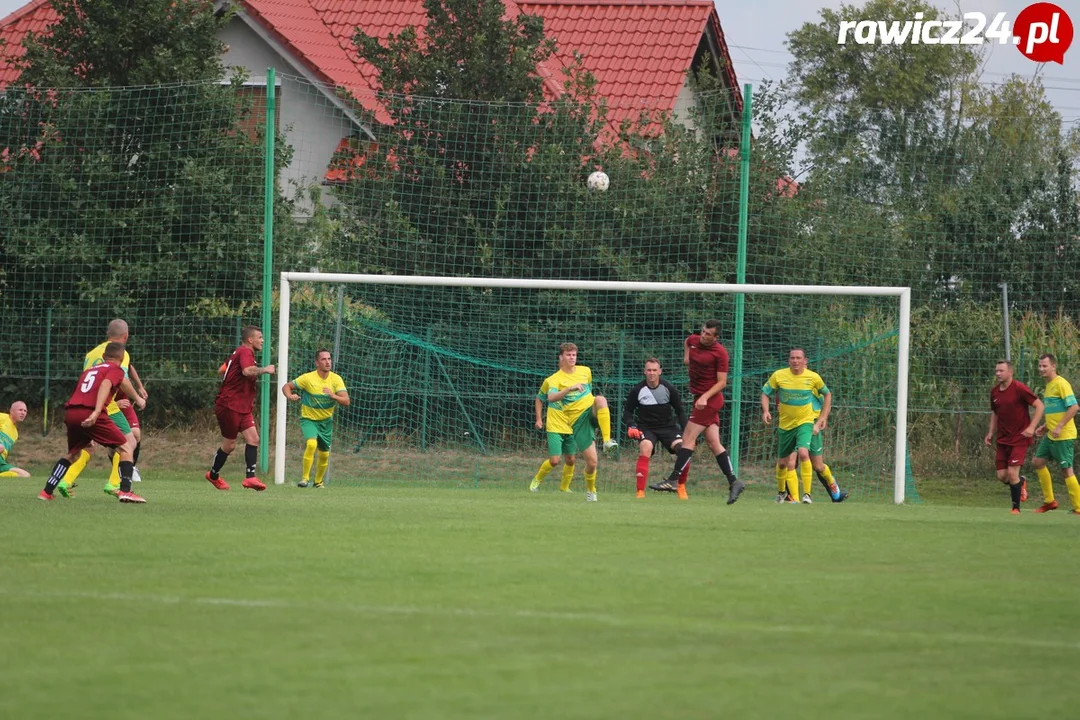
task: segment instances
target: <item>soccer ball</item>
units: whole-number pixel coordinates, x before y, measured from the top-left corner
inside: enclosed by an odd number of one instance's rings
[[[610,181],[608,175],[602,171],[595,171],[588,176],[587,183],[589,189],[593,191],[605,191],[608,189]]]

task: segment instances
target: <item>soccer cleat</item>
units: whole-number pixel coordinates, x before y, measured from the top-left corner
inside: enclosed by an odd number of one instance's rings
[[[597,502],[597,492],[586,492],[585,498],[586,502]]]
[[[55,497],[44,490],[41,490],[37,498],[44,501],[52,501]]]
[[[679,484],[677,487],[677,493],[679,498],[683,500],[688,500],[689,498],[685,485],[686,484]]]
[[[841,496],[840,490],[837,484],[833,483],[833,484],[827,486],[827,490],[833,502],[839,502],[840,494]]]
[[[210,471],[206,472],[205,479],[213,485],[217,489],[226,491],[230,489],[229,485],[224,479],[219,476],[216,480],[212,478]]]
[[[727,502],[728,506],[734,504],[739,498],[745,489],[745,484],[739,480],[735,480],[729,487],[729,496]]]
[[[619,446],[617,441],[613,439],[609,439],[603,443],[603,449],[605,453],[609,453],[613,451],[618,450]]]
[[[1027,480],[1025,476],[1021,475],[1020,478],[1020,500],[1022,503],[1027,501],[1028,499]]]
[[[309,482],[306,480],[302,480],[297,483],[297,487],[301,488],[305,488],[309,487]]]
[[[786,502],[787,498],[787,494],[784,492],[779,492],[774,501],[778,504],[782,504]]]
[[[132,469],[132,479],[131,477],[132,482],[142,482],[141,474],[139,472],[138,468],[133,466]]]
[[[538,492],[541,483],[541,479],[534,478],[530,483],[529,488],[530,492]]]
[[[637,490],[636,493],[636,499],[641,499],[645,498],[646,495],[644,490]]]
[[[676,487],[669,481],[665,480],[665,481],[649,486],[651,490],[662,492],[676,492]]]
[[[838,497],[832,498],[832,502],[837,503],[843,502],[849,498],[849,493],[845,492],[840,492]]]
[[[790,495],[785,495],[785,498],[784,503],[787,504],[800,504],[798,503],[800,502]]]
[[[103,492],[114,497],[118,497],[120,491],[118,487],[108,484],[103,488]]]
[[[322,482],[317,482],[312,486],[316,489],[325,489],[325,484]]]
[[[74,493],[72,489],[72,485],[66,482],[61,481],[57,486],[57,488],[62,496],[66,498],[70,498],[74,497]]]
[[[260,481],[257,477],[248,477],[242,483],[242,487],[252,489],[256,491],[262,491],[266,489],[266,485]]]
[[[804,493],[801,500],[801,504],[812,504],[812,499],[810,494]]]
[[[1010,510],[1011,514],[1015,515],[1019,515],[1020,513],[1020,509],[1015,507]]]
[[[141,504],[147,502],[144,498],[130,491],[120,491],[117,495],[119,502],[124,503],[130,503]]]
[[[559,488],[560,492],[561,492],[569,494],[573,494],[573,490],[569,488],[565,488],[561,487]]]
[[[1044,504],[1034,510],[1033,512],[1038,513],[1044,513],[1049,511],[1058,509],[1058,503],[1055,501],[1044,503]]]

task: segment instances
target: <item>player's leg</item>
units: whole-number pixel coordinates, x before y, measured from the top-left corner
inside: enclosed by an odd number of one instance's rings
[[[79,456],[82,449],[89,445],[91,438],[87,429],[82,427],[81,422],[92,414],[88,408],[70,408],[65,411],[65,421],[68,449],[67,454],[59,459],[52,470],[43,489],[38,495],[39,499],[48,501],[53,499],[54,492],[62,483],[69,469]],[[71,496],[67,485],[62,493],[66,497]]]
[[[1074,441],[1070,439],[1055,442],[1054,447],[1057,461],[1062,469],[1065,483],[1074,514],[1080,515],[1080,486],[1075,475],[1073,468]]]
[[[120,502],[131,504],[140,504],[145,503],[145,499],[133,492],[132,487],[134,467],[134,452],[136,445],[134,434],[129,434],[122,445],[118,449],[120,479],[120,490],[117,496]]]
[[[777,475],[779,492],[777,498],[777,503],[797,503],[799,499],[799,486],[798,475],[796,470],[799,445],[797,428],[789,430],[777,429],[777,453],[779,469]]]
[[[137,468],[141,447],[141,425],[136,413],[135,408],[133,404],[129,404],[125,407],[121,407],[121,411],[127,421],[135,440],[135,445],[132,454],[133,469],[132,474],[132,478],[133,482],[141,482],[141,477]]]
[[[720,439],[719,411],[723,404],[722,396],[718,396],[710,401],[707,409],[711,414],[710,421],[707,425],[705,433],[706,439],[714,455],[716,462],[729,483],[729,496],[727,502],[728,506],[735,503],[745,488],[745,484],[739,481],[734,473],[729,454]]]
[[[638,445],[639,453],[636,463],[636,471],[635,475],[636,483],[636,498],[644,498],[648,479],[650,460],[655,447],[656,437],[652,431],[644,431],[644,437],[640,440]]]
[[[598,456],[596,444],[593,441],[582,453],[585,464],[586,501],[591,502],[597,501],[597,491],[596,484],[598,472]]]
[[[258,448],[260,439],[251,414],[245,414],[241,416],[241,434],[245,441],[245,480],[241,483],[243,487],[259,491],[265,490],[266,486],[257,477]]]
[[[581,451],[585,463],[586,501],[593,501],[597,499],[596,481],[597,477],[598,457],[597,448],[594,437],[591,414],[584,413],[573,423],[573,432],[569,449],[575,453]],[[564,444],[564,452],[569,450]]]
[[[108,481],[106,485],[103,489],[106,494],[115,496],[118,494],[121,482],[119,467],[121,459],[115,447],[110,455],[111,465],[111,469]],[[134,446],[134,436],[130,425],[122,410],[118,410],[117,412],[111,413],[107,416],[111,421],[120,431],[125,437],[125,443],[130,441],[132,449]]]
[[[549,452],[549,456],[540,466],[529,486],[530,491],[537,492],[541,483],[544,479],[561,461],[564,441],[568,437],[558,433],[546,432]]]
[[[215,413],[219,426],[222,440],[213,460],[210,470],[205,475],[206,480],[220,490],[229,490],[229,484],[219,475],[229,456],[236,448],[239,426],[240,415],[233,410],[215,405]]]
[[[613,450],[618,448],[618,443],[611,435],[611,425],[609,405],[605,397],[600,395],[595,396],[592,412],[596,419],[601,435],[605,452]]]
[[[1011,512],[1019,515],[1021,500],[1020,465],[1008,465],[1004,472],[998,471],[999,475],[1004,474],[1005,476],[1004,481],[1009,487],[1012,506]]]
[[[0,477],[30,477],[30,473],[23,469],[15,466],[9,463],[4,459],[0,457]]]
[[[301,418],[300,423],[301,431],[305,446],[304,452],[302,458],[302,479],[297,483],[298,487],[308,487],[311,471],[315,461],[315,457],[318,445],[318,433],[315,422],[307,418]]]
[[[810,459],[812,467],[819,480],[826,489],[833,503],[842,502],[848,498],[848,493],[842,492],[830,468],[823,459],[823,433],[819,432],[811,442],[810,453]]]
[[[332,439],[333,420],[328,418],[317,423],[317,454],[315,484],[315,488],[323,488],[325,475],[328,469],[330,450]]]
[[[564,460],[559,489],[561,492],[572,493],[571,486],[575,471],[576,458],[572,453],[563,457]]]
[[[1059,508],[1054,498],[1051,474],[1047,466],[1047,462],[1052,456],[1052,441],[1044,435],[1038,444],[1033,462],[1040,485],[1044,503],[1033,511],[1037,513],[1042,513]]]
[[[675,492],[678,479],[692,458],[696,446],[697,438],[705,431],[706,426],[700,425],[693,421],[689,421],[682,435],[682,443],[676,452],[673,470],[665,480],[649,487],[654,490],[665,492]]]

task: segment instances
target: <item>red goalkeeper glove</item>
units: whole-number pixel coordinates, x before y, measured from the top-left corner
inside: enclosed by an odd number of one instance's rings
[[[631,426],[627,428],[627,433],[630,438],[636,440],[640,440],[644,438],[643,432],[639,430],[636,426]]]

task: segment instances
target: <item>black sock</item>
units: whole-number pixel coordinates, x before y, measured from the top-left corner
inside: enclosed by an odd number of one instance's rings
[[[133,459],[132,464],[137,466],[141,447],[141,441],[137,443],[133,453]]]
[[[258,452],[258,445],[245,445],[245,453],[246,477],[249,478],[256,477],[256,471]]]
[[[677,483],[678,479],[686,465],[689,463],[693,455],[694,450],[680,446],[676,451],[676,457],[674,469],[667,480],[668,483],[673,484]]]
[[[1012,502],[1012,507],[1018,510],[1020,506],[1021,490],[1021,483],[1009,485]]]
[[[736,479],[731,464],[728,453],[725,449],[723,452],[715,456],[719,467],[728,480],[729,484],[735,483]]]
[[[121,460],[119,464],[118,469],[120,476],[120,492],[131,492],[132,483],[132,479],[134,464],[129,461],[123,461]]]
[[[220,472],[228,458],[229,455],[219,448],[217,451],[210,470],[210,477],[215,480],[219,479]]]
[[[54,467],[53,471],[48,479],[44,489],[47,494],[52,495],[56,487],[62,480],[71,464],[66,458],[61,458]]]

